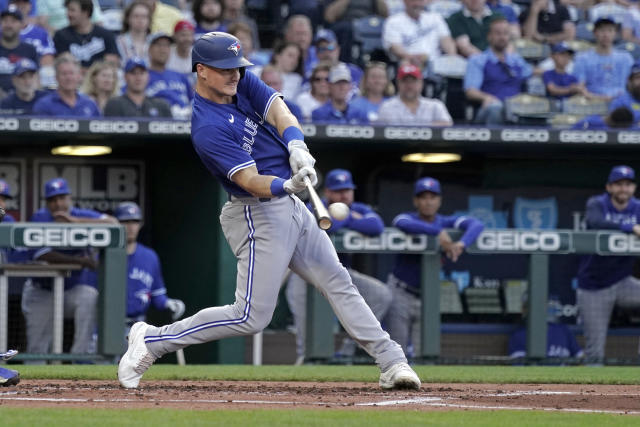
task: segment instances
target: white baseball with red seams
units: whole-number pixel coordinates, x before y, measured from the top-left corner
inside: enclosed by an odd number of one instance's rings
[[[331,216],[335,219],[341,221],[345,219],[349,216],[350,210],[348,206],[344,203],[340,202],[336,202],[329,205],[328,210]]]

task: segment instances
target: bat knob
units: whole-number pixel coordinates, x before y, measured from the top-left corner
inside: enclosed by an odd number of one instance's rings
[[[332,221],[328,218],[321,218],[318,223],[319,227],[323,230],[327,230],[331,227],[332,223]]]

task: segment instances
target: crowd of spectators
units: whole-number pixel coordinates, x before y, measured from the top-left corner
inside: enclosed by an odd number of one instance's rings
[[[242,0],[8,0],[0,3],[0,115],[50,114],[89,117],[127,113],[140,117],[165,117],[167,103],[173,119],[190,119],[194,80],[190,56],[192,43],[208,31],[226,31],[237,36],[253,66],[248,69],[272,85],[277,85],[291,109],[303,122],[448,126],[454,123],[504,124],[519,123],[507,105],[526,93],[550,100],[547,118],[556,113],[569,113],[566,102],[578,97],[600,114],[619,108],[629,109],[637,122],[639,97],[634,70],[640,69],[640,22],[640,7],[621,1],[591,4],[591,0],[330,0],[246,3]],[[258,9],[260,5],[281,11],[279,23],[266,22]],[[279,24],[277,37],[263,37],[270,24]],[[134,78],[139,85],[132,91],[128,86]],[[363,39],[375,47],[365,49]],[[138,86],[146,81],[143,95]]]

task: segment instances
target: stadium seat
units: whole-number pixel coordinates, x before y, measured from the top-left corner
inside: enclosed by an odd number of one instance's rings
[[[591,43],[595,42],[595,38],[593,34],[593,23],[585,21],[580,21],[576,26],[576,39],[586,41]]]
[[[454,120],[460,120],[466,117],[465,109],[466,99],[462,86],[462,81],[466,71],[467,61],[464,57],[456,55],[443,55],[431,61],[426,69],[425,84],[432,87],[431,92],[436,97],[442,99]]]
[[[540,43],[527,39],[521,39],[514,40],[514,45],[517,51],[525,60],[533,62],[537,62],[549,56],[550,52],[549,46],[545,44]]]
[[[581,95],[574,95],[574,96],[564,99],[563,104],[563,112],[568,114],[581,115],[606,114],[608,110],[608,104],[606,101],[597,99],[589,99]]]
[[[549,124],[555,129],[568,129],[584,118],[584,115],[569,114],[564,113],[558,114],[553,115],[549,121]]]
[[[640,59],[640,45],[638,45],[632,42],[626,41],[621,41],[615,45],[615,48],[621,50],[629,52],[633,57],[635,61],[636,60]]]
[[[451,78],[464,78],[468,61],[464,57],[457,55],[443,55],[429,62],[430,73],[444,77]]]
[[[505,100],[505,114],[508,121],[524,125],[546,125],[549,116],[551,112],[551,102],[547,97],[535,96],[528,94],[519,94],[514,96],[510,97]]]
[[[596,46],[594,44],[588,41],[582,40],[572,40],[567,42],[566,42],[570,48],[574,50],[576,53],[592,49]]]
[[[460,1],[444,0],[435,0],[428,5],[427,9],[428,11],[440,14],[443,18],[447,18],[454,13],[462,9],[462,5]]]
[[[598,19],[603,17],[607,17],[612,19],[621,25],[626,20],[628,15],[629,15],[629,11],[624,7],[614,3],[600,3],[589,8],[588,17],[590,22],[594,22]]]
[[[353,61],[362,66],[370,60],[375,59],[382,60],[386,59],[386,55],[382,46],[382,31],[383,19],[378,16],[373,15],[353,20],[353,38],[352,55]]]

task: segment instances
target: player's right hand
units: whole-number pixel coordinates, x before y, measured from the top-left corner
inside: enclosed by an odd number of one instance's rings
[[[317,183],[318,180],[316,171],[312,167],[308,166],[304,166],[293,176],[289,179],[284,182],[284,189],[290,194],[294,194],[303,191],[306,187],[304,178],[308,176],[313,186]]]
[[[306,145],[304,141],[298,140],[293,140],[289,142],[288,147],[290,153],[289,160],[290,166],[294,174],[297,174],[299,170],[303,167],[307,166],[312,167],[315,165],[315,158],[310,154]]]

